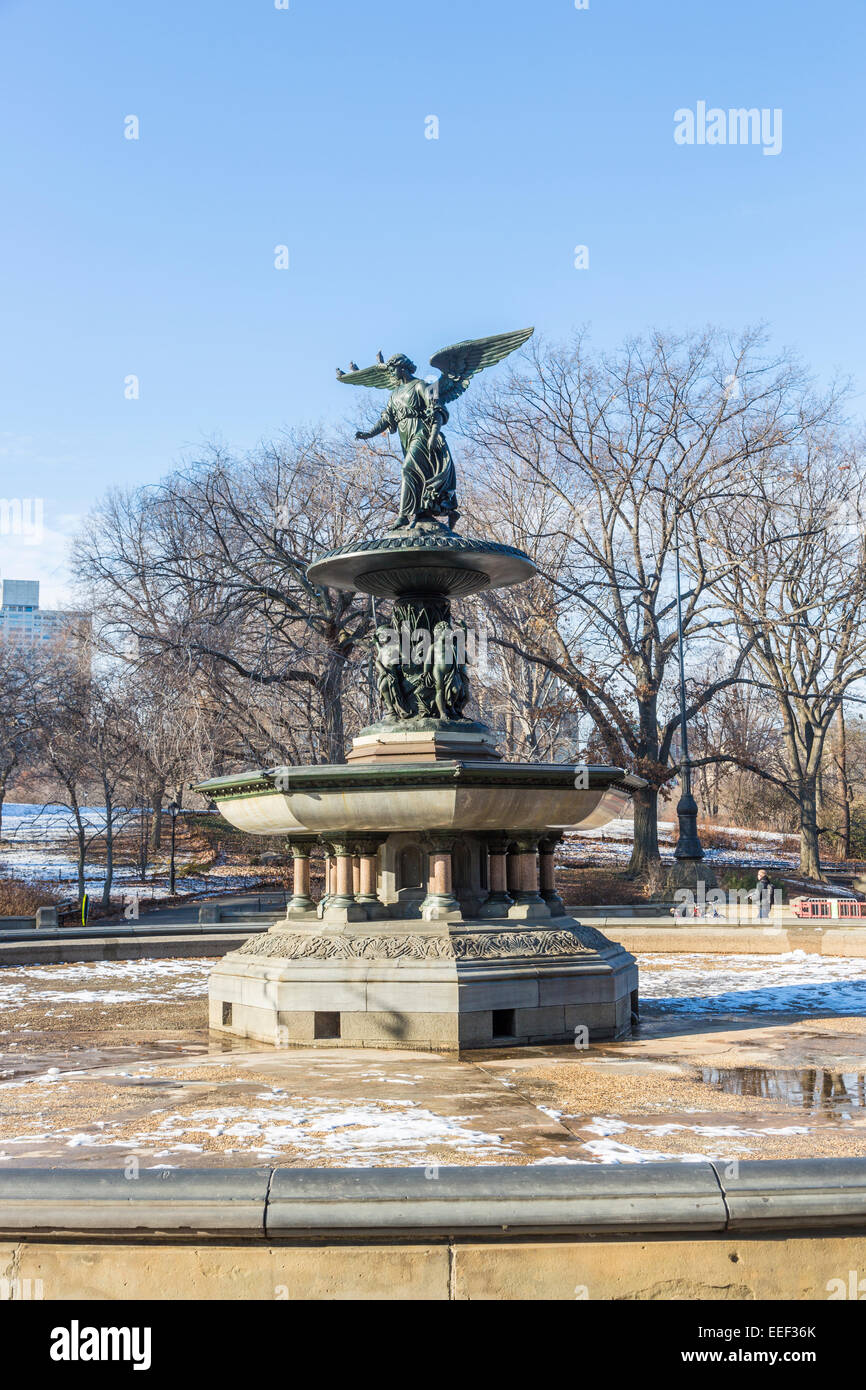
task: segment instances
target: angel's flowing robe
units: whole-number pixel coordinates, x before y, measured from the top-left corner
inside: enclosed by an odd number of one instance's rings
[[[455,467],[447,444],[440,427],[448,421],[448,411],[437,400],[435,390],[419,379],[413,378],[394,389],[376,427],[376,432],[398,432],[404,457],[399,522],[409,522],[420,514],[441,515],[457,510]]]

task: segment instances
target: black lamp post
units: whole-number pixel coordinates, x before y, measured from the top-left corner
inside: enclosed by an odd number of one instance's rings
[[[679,539],[679,508],[674,517],[674,546],[676,570],[676,586],[681,732],[681,748],[680,765],[682,784],[682,794],[677,804],[677,815],[679,827],[675,856],[675,860],[702,860],[704,856],[697,829],[698,806],[692,793],[686,717],[686,692],[684,662]]]
[[[180,808],[177,802],[172,799],[167,808],[171,818],[171,837],[170,860],[169,892],[172,897],[175,892],[175,853],[176,821]]]

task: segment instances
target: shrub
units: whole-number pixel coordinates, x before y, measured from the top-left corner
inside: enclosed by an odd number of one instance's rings
[[[57,906],[60,900],[56,885],[37,881],[31,882],[13,878],[0,878],[0,916],[34,916],[38,907],[46,906]]]

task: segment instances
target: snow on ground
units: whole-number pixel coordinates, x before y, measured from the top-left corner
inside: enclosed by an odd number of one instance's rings
[[[739,838],[744,848],[706,848],[705,855],[706,860],[719,864],[734,863],[749,866],[774,868],[782,870],[796,866],[799,861],[796,837],[777,832],[739,827],[714,826],[714,832]],[[631,855],[633,836],[633,819],[626,817],[612,820],[600,831],[596,829],[570,831],[559,851],[559,862],[577,866],[589,862],[595,865],[624,865]],[[673,821],[658,821],[659,846],[663,862],[672,862],[677,833],[677,823]]]
[[[169,1002],[175,999],[205,997],[207,990],[207,980],[214,961],[204,958],[182,958],[36,966],[16,966],[0,967],[0,1007],[10,1008],[38,998],[41,1003],[92,1003],[107,1004]]]
[[[713,826],[714,831],[724,834],[777,844],[781,849],[786,841],[796,849],[796,836],[779,832],[734,826]],[[603,838],[624,840],[631,842],[633,838],[633,819],[629,817],[622,817],[610,821],[603,829]],[[658,820],[659,839],[674,842],[677,832],[677,821]],[[600,835],[597,829],[569,831],[576,837],[593,839]]]
[[[157,1111],[134,1119],[100,1120],[85,1130],[79,1122],[43,1135],[13,1135],[3,1140],[0,1160],[13,1158],[15,1150],[42,1138],[74,1150],[147,1149],[164,1167],[183,1154],[219,1153],[313,1164],[331,1162],[363,1166],[428,1162],[430,1153],[453,1155],[454,1161],[490,1162],[527,1157],[525,1145],[496,1131],[479,1129],[471,1114],[444,1115],[400,1092],[391,1098],[299,1096],[273,1086],[243,1102],[204,1103],[188,1110]],[[685,1030],[733,1015],[767,1021],[777,1016],[866,1015],[866,962],[794,951],[780,956],[639,954],[642,1017],[647,1020],[681,1016]],[[555,1122],[571,1121],[575,1158],[544,1158],[535,1162],[638,1163],[661,1160],[691,1162],[756,1155],[762,1136],[808,1136],[809,1125],[768,1114],[766,1120],[744,1115],[742,1124],[701,1116],[643,1121],[617,1115],[568,1115],[540,1104],[537,1108]],[[204,997],[212,960],[180,959],[0,968],[0,1010],[37,999],[46,1005],[92,1002],[101,1006]],[[397,1087],[423,1082],[425,1073],[379,1069],[373,1057],[359,1080],[382,1079]],[[66,1090],[73,1079],[52,1066],[41,1076],[3,1083],[2,1090],[32,1083]],[[657,1149],[658,1138],[680,1132],[689,1147],[674,1153]],[[116,1076],[137,1077],[148,1073],[120,1071]]]
[[[131,1146],[153,1148],[158,1159],[180,1151],[202,1151],[204,1137],[218,1138],[232,1146],[222,1152],[251,1152],[260,1157],[278,1156],[287,1146],[293,1148],[293,1161],[316,1163],[323,1155],[354,1164],[381,1163],[385,1151],[396,1156],[426,1154],[433,1147],[442,1147],[456,1154],[494,1157],[521,1151],[521,1146],[508,1143],[493,1132],[470,1129],[468,1117],[438,1115],[414,1102],[402,1099],[341,1105],[313,1097],[301,1100],[294,1097],[291,1104],[276,1104],[270,1107],[226,1106],[170,1115],[153,1128],[142,1127],[136,1134],[113,1141],[107,1134],[80,1133],[69,1137],[67,1147]]]
[[[69,849],[69,839],[76,829],[70,809],[60,805],[41,806],[36,804],[6,803],[3,808],[2,839],[0,846],[0,876],[59,885],[71,889],[70,898],[74,901],[77,888],[77,864]],[[141,883],[139,867],[115,863],[113,875],[113,895],[147,901],[168,896],[167,881]],[[250,884],[260,882],[261,874],[251,873],[218,875],[218,886],[221,892],[241,891]],[[177,876],[176,887],[178,893],[198,893],[217,880],[217,875]],[[105,827],[105,808],[87,807],[81,813],[89,836],[98,839]],[[91,897],[101,890],[105,876],[104,865],[96,861],[86,864],[85,882]],[[117,828],[124,823],[122,814]]]
[[[600,1136],[584,1143],[583,1147],[592,1160],[608,1164],[637,1164],[657,1161],[698,1162],[726,1160],[753,1152],[748,1140],[770,1135],[804,1135],[809,1133],[809,1126],[781,1125],[757,1129],[731,1124],[723,1125],[701,1124],[644,1124],[624,1121],[613,1117],[594,1117],[590,1123],[581,1126],[581,1132]],[[640,1141],[640,1134],[663,1136],[676,1132],[691,1133],[702,1147],[697,1151],[672,1153],[643,1146]],[[636,1142],[628,1143],[626,1137],[633,1137]]]
[[[709,1017],[734,1014],[813,1014],[858,1015],[866,1014],[866,962],[856,958],[827,957],[798,950],[777,956],[684,954],[639,956],[641,1016],[648,1019],[675,1014]]]
[[[0,876],[65,885],[77,882],[77,863],[68,850],[67,841],[76,829],[70,808],[59,805],[40,806],[36,804],[6,803],[3,808],[2,834],[4,842],[0,846]],[[99,837],[105,826],[105,809],[98,807],[82,808],[82,817],[88,837]],[[85,881],[91,894],[104,883],[104,866],[95,862],[86,866]],[[139,869],[133,865],[115,865],[113,878],[118,889],[126,882],[140,880]],[[178,891],[194,891],[202,886],[204,879],[177,880]],[[164,891],[149,885],[145,894],[161,896]]]

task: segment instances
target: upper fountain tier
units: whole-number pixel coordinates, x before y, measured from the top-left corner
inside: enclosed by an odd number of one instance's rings
[[[522,550],[492,541],[465,538],[438,522],[420,520],[414,527],[400,527],[382,536],[345,545],[318,557],[307,570],[308,577],[315,585],[354,590],[383,598],[414,599],[442,597],[462,597],[488,589],[506,587],[529,579],[537,572],[533,562]]]
[[[532,327],[458,342],[436,352],[430,360],[439,377],[417,378],[415,363],[402,351],[386,360],[380,352],[371,366],[336,372],[340,383],[389,392],[378,419],[367,429],[356,431],[356,440],[397,434],[403,456],[398,517],[386,535],[350,543],[317,558],[307,570],[308,578],[317,586],[356,591],[399,600],[451,599],[531,579],[536,566],[521,550],[492,541],[466,539],[452,530],[459,515],[455,465],[443,430],[449,419],[448,406],[464,394],[475,376],[503,360],[529,340]]]

